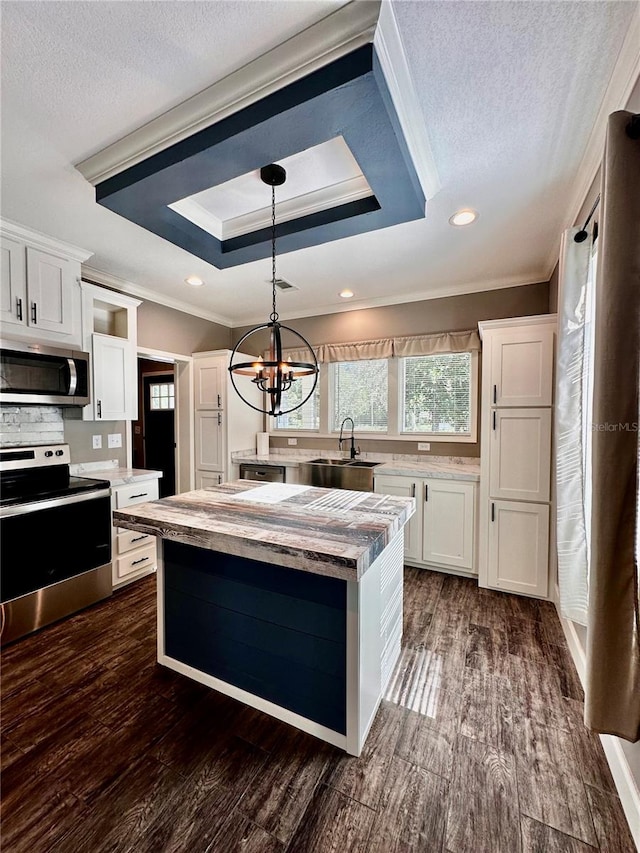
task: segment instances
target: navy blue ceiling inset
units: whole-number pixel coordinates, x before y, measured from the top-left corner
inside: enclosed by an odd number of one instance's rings
[[[95,198],[104,206],[221,269],[269,257],[271,250],[269,228],[221,241],[168,207],[167,205],[342,135],[354,156],[375,195],[288,221],[278,226],[278,250],[280,254],[417,219],[425,216],[425,199],[416,174],[373,45],[367,45],[97,185]]]

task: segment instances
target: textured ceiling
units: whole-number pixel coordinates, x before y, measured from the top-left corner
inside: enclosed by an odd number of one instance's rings
[[[357,293],[350,307],[369,302],[380,303],[536,280],[549,273],[549,262],[557,248],[578,166],[635,6],[634,2],[477,2],[401,1],[393,4],[443,188],[430,202],[427,219],[291,253],[279,260],[278,273],[301,289],[279,298],[283,316],[342,309],[337,292],[347,285]],[[4,2],[0,6],[2,17],[2,216],[94,251],[91,266],[243,324],[262,315],[261,300],[268,304],[268,261],[260,261],[220,272],[94,203],[94,190],[72,166],[343,5],[339,0],[283,0],[192,2],[119,2]],[[457,208],[471,206],[480,212],[479,222],[467,229],[452,229],[446,220]],[[187,274],[199,274],[208,285],[195,291],[181,283]]]

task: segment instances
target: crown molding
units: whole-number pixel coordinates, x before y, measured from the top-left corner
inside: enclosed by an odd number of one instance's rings
[[[373,42],[405,139],[418,178],[427,202],[442,188],[424,119],[416,93],[416,89],[406,56],[400,33],[390,0],[382,0],[379,19]]]
[[[278,202],[278,220],[279,224],[371,196],[372,192],[364,176],[357,176],[294,198]],[[169,205],[168,207],[220,240],[225,240],[251,233],[271,226],[271,205],[224,221],[207,209],[193,198],[187,198]]]
[[[3,236],[26,243],[35,248],[82,263],[91,257],[94,253],[69,243],[51,237],[43,233],[3,218],[0,222],[0,232]]]
[[[348,304],[341,305],[331,304],[317,307],[313,309],[299,311],[279,312],[280,320],[292,320],[338,313],[410,303],[455,296],[459,296],[491,290],[498,290],[547,282],[543,273],[533,275],[517,277],[509,277],[497,280],[490,280],[461,285],[446,285],[425,291],[416,292],[387,297],[357,300],[349,300]],[[236,329],[264,321],[264,314],[260,316],[255,315],[247,319],[232,322],[232,328]]]
[[[119,292],[133,296],[154,303],[231,328],[233,323],[230,318],[184,302],[178,299],[166,296],[129,281],[83,264],[82,271],[82,278],[88,282],[104,286]]]
[[[530,315],[522,317],[506,318],[478,322],[478,326],[480,338],[484,340],[484,334],[488,331],[505,328],[524,327],[535,325],[546,324],[556,326],[558,314],[554,314],[534,315]]]
[[[76,168],[94,186],[172,145],[262,99],[272,93],[372,41],[380,7],[380,0],[353,0],[349,3],[285,42],[92,156],[77,164]]]
[[[574,182],[569,204],[566,212],[563,230],[574,225],[601,164],[604,150],[608,117],[611,113],[626,107],[635,85],[640,75],[640,5],[636,7],[602,101]],[[550,277],[558,260],[558,247],[555,247],[547,265]]]

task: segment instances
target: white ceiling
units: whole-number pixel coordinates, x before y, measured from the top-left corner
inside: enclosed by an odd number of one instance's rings
[[[636,4],[631,2],[536,2],[399,0],[394,8],[443,189],[430,201],[426,219],[287,254],[278,258],[278,274],[300,289],[278,297],[282,316],[291,317],[344,309],[337,292],[348,285],[356,294],[349,309],[546,279],[569,213],[578,169]],[[269,260],[220,271],[94,203],[94,189],[72,166],[344,5],[343,0],[214,0],[208,2],[96,0],[74,2],[2,0],[2,216],[93,251],[90,266],[156,292],[160,301],[180,300],[195,310],[226,318],[236,326],[262,318],[269,306]],[[447,219],[459,207],[473,207],[481,213],[476,225],[452,229]],[[188,288],[182,280],[193,273],[208,283],[199,289]]]

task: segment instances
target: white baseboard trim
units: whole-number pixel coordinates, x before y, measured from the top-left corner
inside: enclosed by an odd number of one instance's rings
[[[636,848],[640,849],[640,793],[637,782],[632,773],[625,755],[619,738],[607,735],[599,735],[607,759]],[[584,687],[586,672],[586,651],[576,629],[575,624],[570,620],[566,619],[560,614],[558,602],[559,598],[556,590],[555,601],[562,627],[575,665],[581,682]]]

